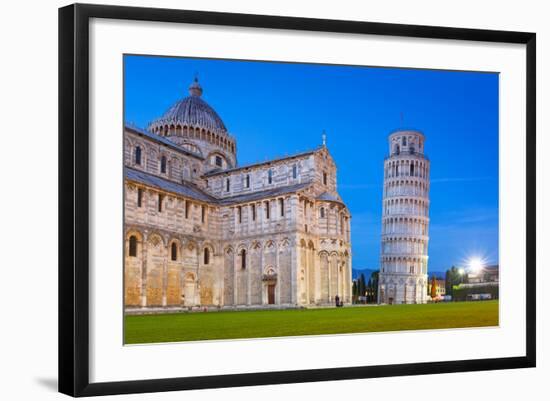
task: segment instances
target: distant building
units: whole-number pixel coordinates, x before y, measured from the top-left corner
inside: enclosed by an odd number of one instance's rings
[[[457,288],[453,290],[453,299],[458,301],[465,300],[478,300],[499,299],[499,265],[492,265],[481,268],[479,271],[473,272],[468,272],[467,279],[468,283],[463,283],[457,286]]]
[[[445,280],[440,278],[436,278],[435,282],[436,284],[436,294],[439,298],[440,295],[441,297],[446,295]],[[428,281],[428,289],[427,293],[431,295],[432,289],[432,281],[430,278]]]
[[[474,284],[499,283],[499,265],[492,265],[490,266],[486,266],[482,268],[476,272],[468,272],[468,284]]]

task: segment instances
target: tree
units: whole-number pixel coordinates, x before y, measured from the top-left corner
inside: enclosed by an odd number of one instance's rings
[[[432,276],[431,289],[431,294],[430,294],[433,300],[434,299],[437,297],[437,287],[435,275]]]
[[[372,301],[372,292],[373,290],[372,285],[372,281],[369,277],[369,280],[367,284],[367,303],[373,302]]]
[[[352,301],[353,303],[357,303],[358,291],[358,284],[357,279],[354,279],[352,285]]]
[[[459,269],[452,265],[451,269],[447,270],[445,276],[445,287],[447,295],[453,295],[453,287],[458,286],[459,284],[467,282],[467,274],[465,273],[461,274]]]
[[[373,290],[372,298],[372,302],[376,303],[378,299],[378,290],[379,274],[379,270],[378,270],[371,273],[371,277]]]
[[[359,278],[358,287],[358,292],[359,296],[365,296],[366,288],[365,278],[364,273],[361,273]]]

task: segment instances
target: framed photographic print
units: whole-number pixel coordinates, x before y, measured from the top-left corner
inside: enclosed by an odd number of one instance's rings
[[[529,33],[207,12],[77,4],[59,9],[60,210],[59,265],[59,390],[65,394],[82,396],[533,367],[535,362],[535,33]]]

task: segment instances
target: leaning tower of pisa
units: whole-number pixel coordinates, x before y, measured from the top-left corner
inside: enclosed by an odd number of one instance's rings
[[[427,299],[428,230],[429,222],[429,184],[430,162],[424,154],[424,136],[421,132],[409,130],[398,130],[389,135],[389,156],[385,159],[380,268],[378,303],[425,303]]]

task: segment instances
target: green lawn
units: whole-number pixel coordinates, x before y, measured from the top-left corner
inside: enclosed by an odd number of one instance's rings
[[[462,302],[419,305],[398,305],[317,309],[222,312],[172,313],[152,315],[131,315],[125,317],[125,344],[223,339],[251,338],[308,335],[429,329],[494,326],[498,325],[498,301],[481,301],[479,302]]]

